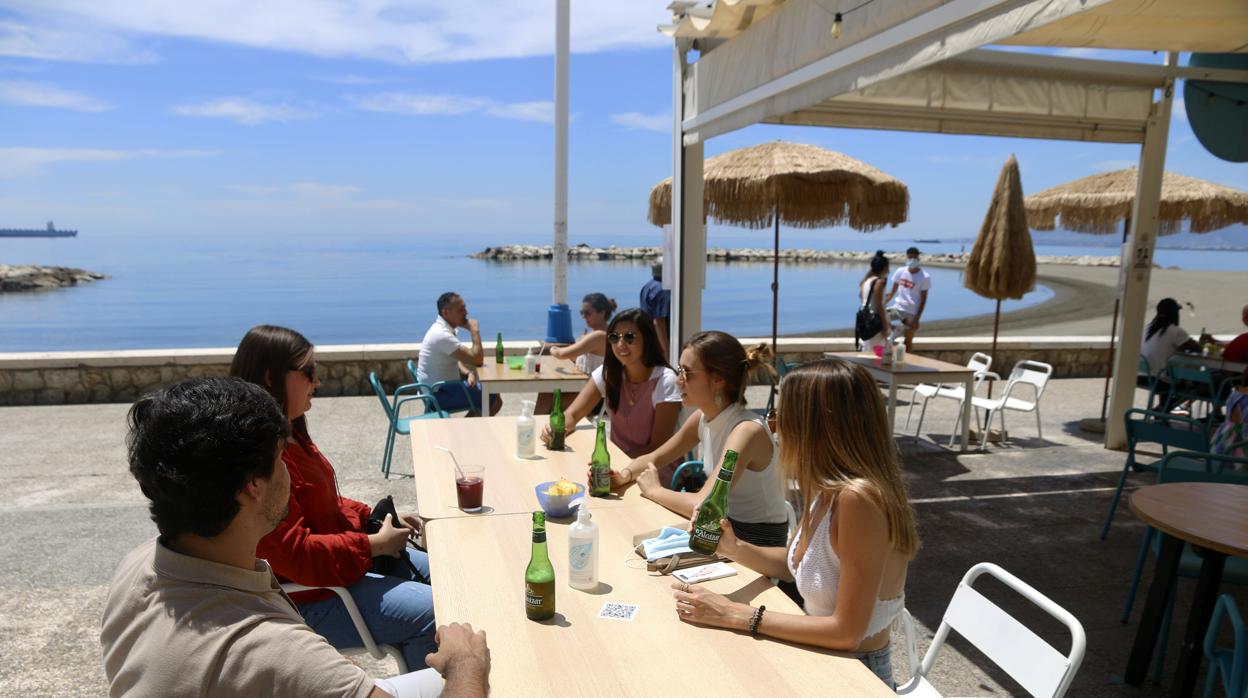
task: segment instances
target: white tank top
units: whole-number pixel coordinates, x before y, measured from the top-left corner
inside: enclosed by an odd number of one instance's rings
[[[771,439],[772,453],[770,461],[763,471],[744,469],[735,476],[735,483],[729,493],[728,514],[732,519],[745,523],[783,523],[788,519],[777,472],[778,448],[763,420],[738,404],[734,403],[723,410],[713,420],[707,421],[704,416],[700,419],[699,434],[705,470],[709,475],[716,464],[721,462],[729,433],[739,424],[746,421],[753,421],[759,423]]]
[[[819,523],[801,561],[794,561],[798,543],[803,533],[801,527],[792,538],[787,556],[787,566],[804,601],[804,610],[811,616],[832,616],[835,610],[841,570],[839,558],[831,546],[829,528],[835,506],[835,502],[827,514]],[[897,597],[885,600],[876,599],[864,638],[873,636],[891,625],[904,607],[904,592]],[[817,504],[817,500],[812,506],[812,512]]]

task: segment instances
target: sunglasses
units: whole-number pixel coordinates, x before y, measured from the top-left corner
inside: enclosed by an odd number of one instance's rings
[[[689,376],[699,372],[691,369],[686,368],[682,366],[678,366],[674,371],[679,379],[683,380],[687,380]]]
[[[317,370],[317,366],[314,361],[306,366],[300,367],[289,367],[287,371],[294,371],[302,373],[307,379],[308,381],[312,382],[316,380]]]
[[[609,344],[613,345],[618,343],[621,339],[628,345],[633,345],[637,338],[637,334],[632,331],[628,331],[622,334],[615,332],[611,332],[607,334],[607,337]]]

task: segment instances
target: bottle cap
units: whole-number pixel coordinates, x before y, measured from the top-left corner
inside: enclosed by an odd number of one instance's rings
[[[522,400],[522,416],[528,417],[532,417],[534,413],[535,407],[535,402],[530,400]]]
[[[592,516],[587,506],[582,503],[581,505],[577,507],[577,523],[585,523],[589,522]]]

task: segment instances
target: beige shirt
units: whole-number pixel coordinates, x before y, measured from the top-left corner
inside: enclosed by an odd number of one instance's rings
[[[251,571],[176,553],[153,539],[133,550],[121,561],[111,585],[102,619],[101,641],[111,696],[368,696],[374,685],[371,679],[306,625],[290,600],[281,590],[266,561],[258,560]]]

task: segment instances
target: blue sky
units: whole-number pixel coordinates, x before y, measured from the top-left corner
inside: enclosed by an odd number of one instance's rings
[[[553,2],[280,0],[183,3],[103,2],[96,0],[0,0],[0,226],[40,226],[48,218],[91,234],[349,233],[360,229],[398,234],[463,235],[507,232],[528,240],[548,234],[552,217]],[[670,45],[654,28],[666,19],[666,0],[574,3],[571,77],[570,234],[657,239],[644,217],[647,191],[670,172]],[[972,237],[980,223],[999,169],[1010,152],[1020,160],[1025,190],[1036,191],[1089,173],[1134,165],[1139,147],[868,131],[756,126],[711,140],[706,155],[778,138],[811,143],[848,153],[904,180],[912,192],[911,221],[883,237]],[[1248,168],[1219,160],[1204,152],[1191,133],[1178,103],[1166,169],[1248,190]],[[806,235],[854,236],[848,231],[792,232],[793,245]],[[1105,56],[1159,62],[1161,56],[1110,54]]]

